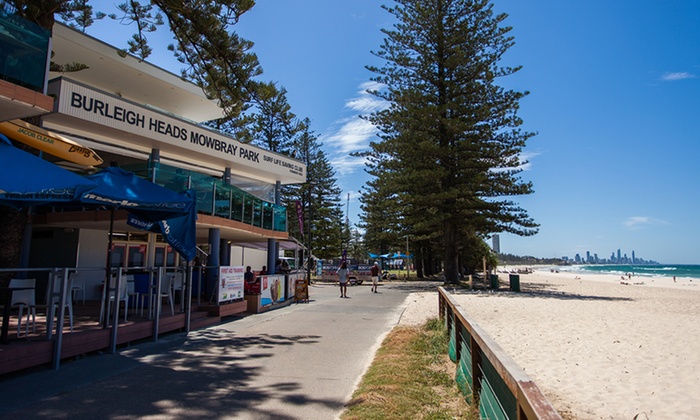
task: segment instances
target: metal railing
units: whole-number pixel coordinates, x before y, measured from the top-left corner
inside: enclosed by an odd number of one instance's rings
[[[474,320],[470,318],[457,302],[444,288],[438,288],[439,301],[439,316],[446,324],[450,338],[450,358],[458,364],[456,379],[458,384],[469,403],[479,403],[480,417],[490,419],[562,419],[558,413],[533,381]]]
[[[109,352],[116,353],[119,329],[119,300],[115,298],[115,305],[105,305],[111,293],[116,297],[121,283],[127,281],[127,273],[148,274],[147,290],[149,303],[149,317],[153,322],[152,340],[158,342],[161,307],[162,303],[161,295],[164,276],[180,272],[183,277],[182,301],[183,305],[181,313],[185,313],[185,332],[189,334],[191,321],[191,309],[193,272],[199,274],[198,295],[197,304],[201,304],[202,267],[188,267],[141,267],[115,268],[111,270],[115,281],[107,285],[107,290],[103,292],[100,314],[95,313],[95,318],[104,316],[103,328],[110,329]],[[25,278],[32,276],[42,279],[37,286],[46,284],[46,319],[47,323],[46,340],[54,340],[52,363],[52,368],[57,370],[60,365],[64,331],[66,303],[72,291],[71,287],[72,275],[79,272],[95,272],[105,278],[105,268],[13,268],[11,269],[0,269],[0,274],[11,273],[17,278]],[[9,332],[10,300],[12,291],[8,287],[2,321],[2,338],[6,341]],[[60,282],[60,286],[56,286],[55,282]],[[105,306],[110,310],[105,312]],[[55,319],[59,320],[54,324]]]

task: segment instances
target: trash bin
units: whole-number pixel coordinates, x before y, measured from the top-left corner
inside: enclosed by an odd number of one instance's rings
[[[499,279],[498,275],[496,275],[492,274],[491,276],[490,274],[490,288],[496,290],[500,289],[499,288]]]
[[[510,287],[511,291],[518,292],[520,292],[520,284],[519,275],[517,274],[510,274],[509,277]]]

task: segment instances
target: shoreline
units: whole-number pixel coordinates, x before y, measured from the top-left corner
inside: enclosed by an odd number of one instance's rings
[[[515,265],[513,266],[503,266],[503,271],[529,269],[534,271],[529,274],[521,274],[521,282],[524,276],[535,275],[550,278],[593,281],[614,284],[618,284],[640,286],[659,287],[676,289],[697,288],[700,290],[700,277],[684,277],[662,276],[642,275],[635,273],[630,277],[614,273],[600,273],[581,270],[565,270],[573,266],[565,266],[561,267],[548,265],[537,265],[525,266]],[[508,273],[503,272],[499,272],[499,278],[503,281],[507,281],[507,277]]]

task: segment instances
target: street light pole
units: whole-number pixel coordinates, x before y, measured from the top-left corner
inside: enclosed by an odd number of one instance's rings
[[[410,274],[409,257],[409,248],[408,235],[406,235],[406,263],[407,275],[406,279],[408,280]]]
[[[311,237],[312,231],[311,227],[312,219],[312,204],[311,206],[312,193],[311,189],[313,184],[309,182],[308,195],[308,211],[307,230],[308,228],[307,237],[307,284],[310,285],[311,283],[311,264],[312,260],[311,245]]]

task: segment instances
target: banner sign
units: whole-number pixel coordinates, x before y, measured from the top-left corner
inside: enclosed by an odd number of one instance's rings
[[[219,304],[235,300],[239,300],[244,298],[244,278],[245,268],[242,266],[223,266],[219,268],[219,285],[218,302]]]
[[[295,202],[297,215],[298,219],[301,236],[303,239],[304,235],[304,231],[303,212],[301,201],[297,200]]]

